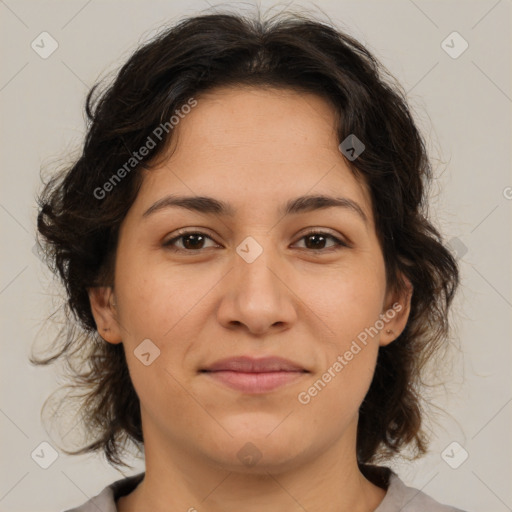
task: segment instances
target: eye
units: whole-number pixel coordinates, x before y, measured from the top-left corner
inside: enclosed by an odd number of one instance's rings
[[[334,250],[338,250],[339,248],[344,247],[348,248],[350,246],[340,239],[329,233],[321,231],[310,231],[301,237],[299,240],[306,240],[306,248],[315,251],[321,251],[325,252]],[[334,245],[326,249],[325,244],[327,239],[330,239],[334,241]],[[309,239],[309,243],[307,242]]]
[[[190,231],[186,232],[181,231],[179,235],[163,243],[163,246],[177,252],[181,251],[190,252],[199,252],[199,250],[204,248],[203,246],[206,240],[210,240],[213,241],[213,239],[204,233],[196,231]],[[181,240],[182,246],[177,248],[176,243]]]
[[[209,235],[199,231],[180,231],[179,235],[163,243],[164,247],[176,252],[200,252],[200,250],[205,249],[204,245],[207,240],[214,242],[216,246],[218,246]],[[329,252],[344,247],[351,247],[347,243],[327,232],[317,230],[311,231],[302,236],[299,240],[306,240],[305,249],[311,250],[316,252],[318,251]],[[335,243],[326,249],[325,245],[329,238]]]

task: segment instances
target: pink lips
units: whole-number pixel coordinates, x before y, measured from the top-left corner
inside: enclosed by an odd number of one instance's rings
[[[257,359],[249,357],[243,356],[220,360],[202,370],[208,376],[224,384],[233,389],[248,393],[264,393],[282,386],[299,378],[308,372],[302,367],[288,360],[277,357],[268,357]]]

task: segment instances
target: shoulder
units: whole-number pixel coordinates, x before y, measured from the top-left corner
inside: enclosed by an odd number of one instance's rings
[[[117,512],[116,501],[118,497],[128,494],[141,482],[144,477],[145,473],[139,473],[139,474],[117,480],[106,487],[98,494],[79,506],[74,508],[63,511],[64,512],[98,512],[99,509],[102,512]]]
[[[420,490],[406,486],[402,480],[394,473],[390,473],[389,484],[386,496],[375,512],[465,512],[461,510],[438,502]]]

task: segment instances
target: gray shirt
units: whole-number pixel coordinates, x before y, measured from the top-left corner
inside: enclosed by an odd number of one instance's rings
[[[462,510],[439,503],[427,495],[417,489],[406,486],[396,474],[392,473],[389,478],[389,483],[385,497],[381,503],[374,512],[463,512]],[[63,512],[118,512],[115,501],[120,497],[128,494],[135,489],[138,484],[144,477],[145,473],[139,473],[139,474],[115,481],[104,489],[97,495],[78,507]]]

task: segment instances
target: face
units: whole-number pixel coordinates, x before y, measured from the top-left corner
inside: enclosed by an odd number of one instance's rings
[[[158,439],[170,452],[194,454],[200,459],[230,469],[250,468],[250,457],[259,463],[250,470],[284,469],[323,453],[354,453],[358,409],[371,383],[379,346],[389,343],[404,329],[409,309],[407,301],[387,290],[383,256],[377,238],[367,186],[357,181],[339,152],[331,107],[320,97],[292,91],[248,88],[222,88],[197,97],[197,106],[174,127],[173,153],[165,163],[145,174],[139,193],[121,226],[116,258],[114,288],[90,289],[91,303],[99,331],[108,343],[123,343],[132,381],[140,399],[144,438]],[[239,360],[213,367],[217,361],[244,356],[255,359],[277,357],[288,360],[289,365],[259,366]],[[212,198],[185,206],[170,203],[179,196]],[[342,199],[338,205],[325,206],[326,202],[298,198],[306,195]]]

